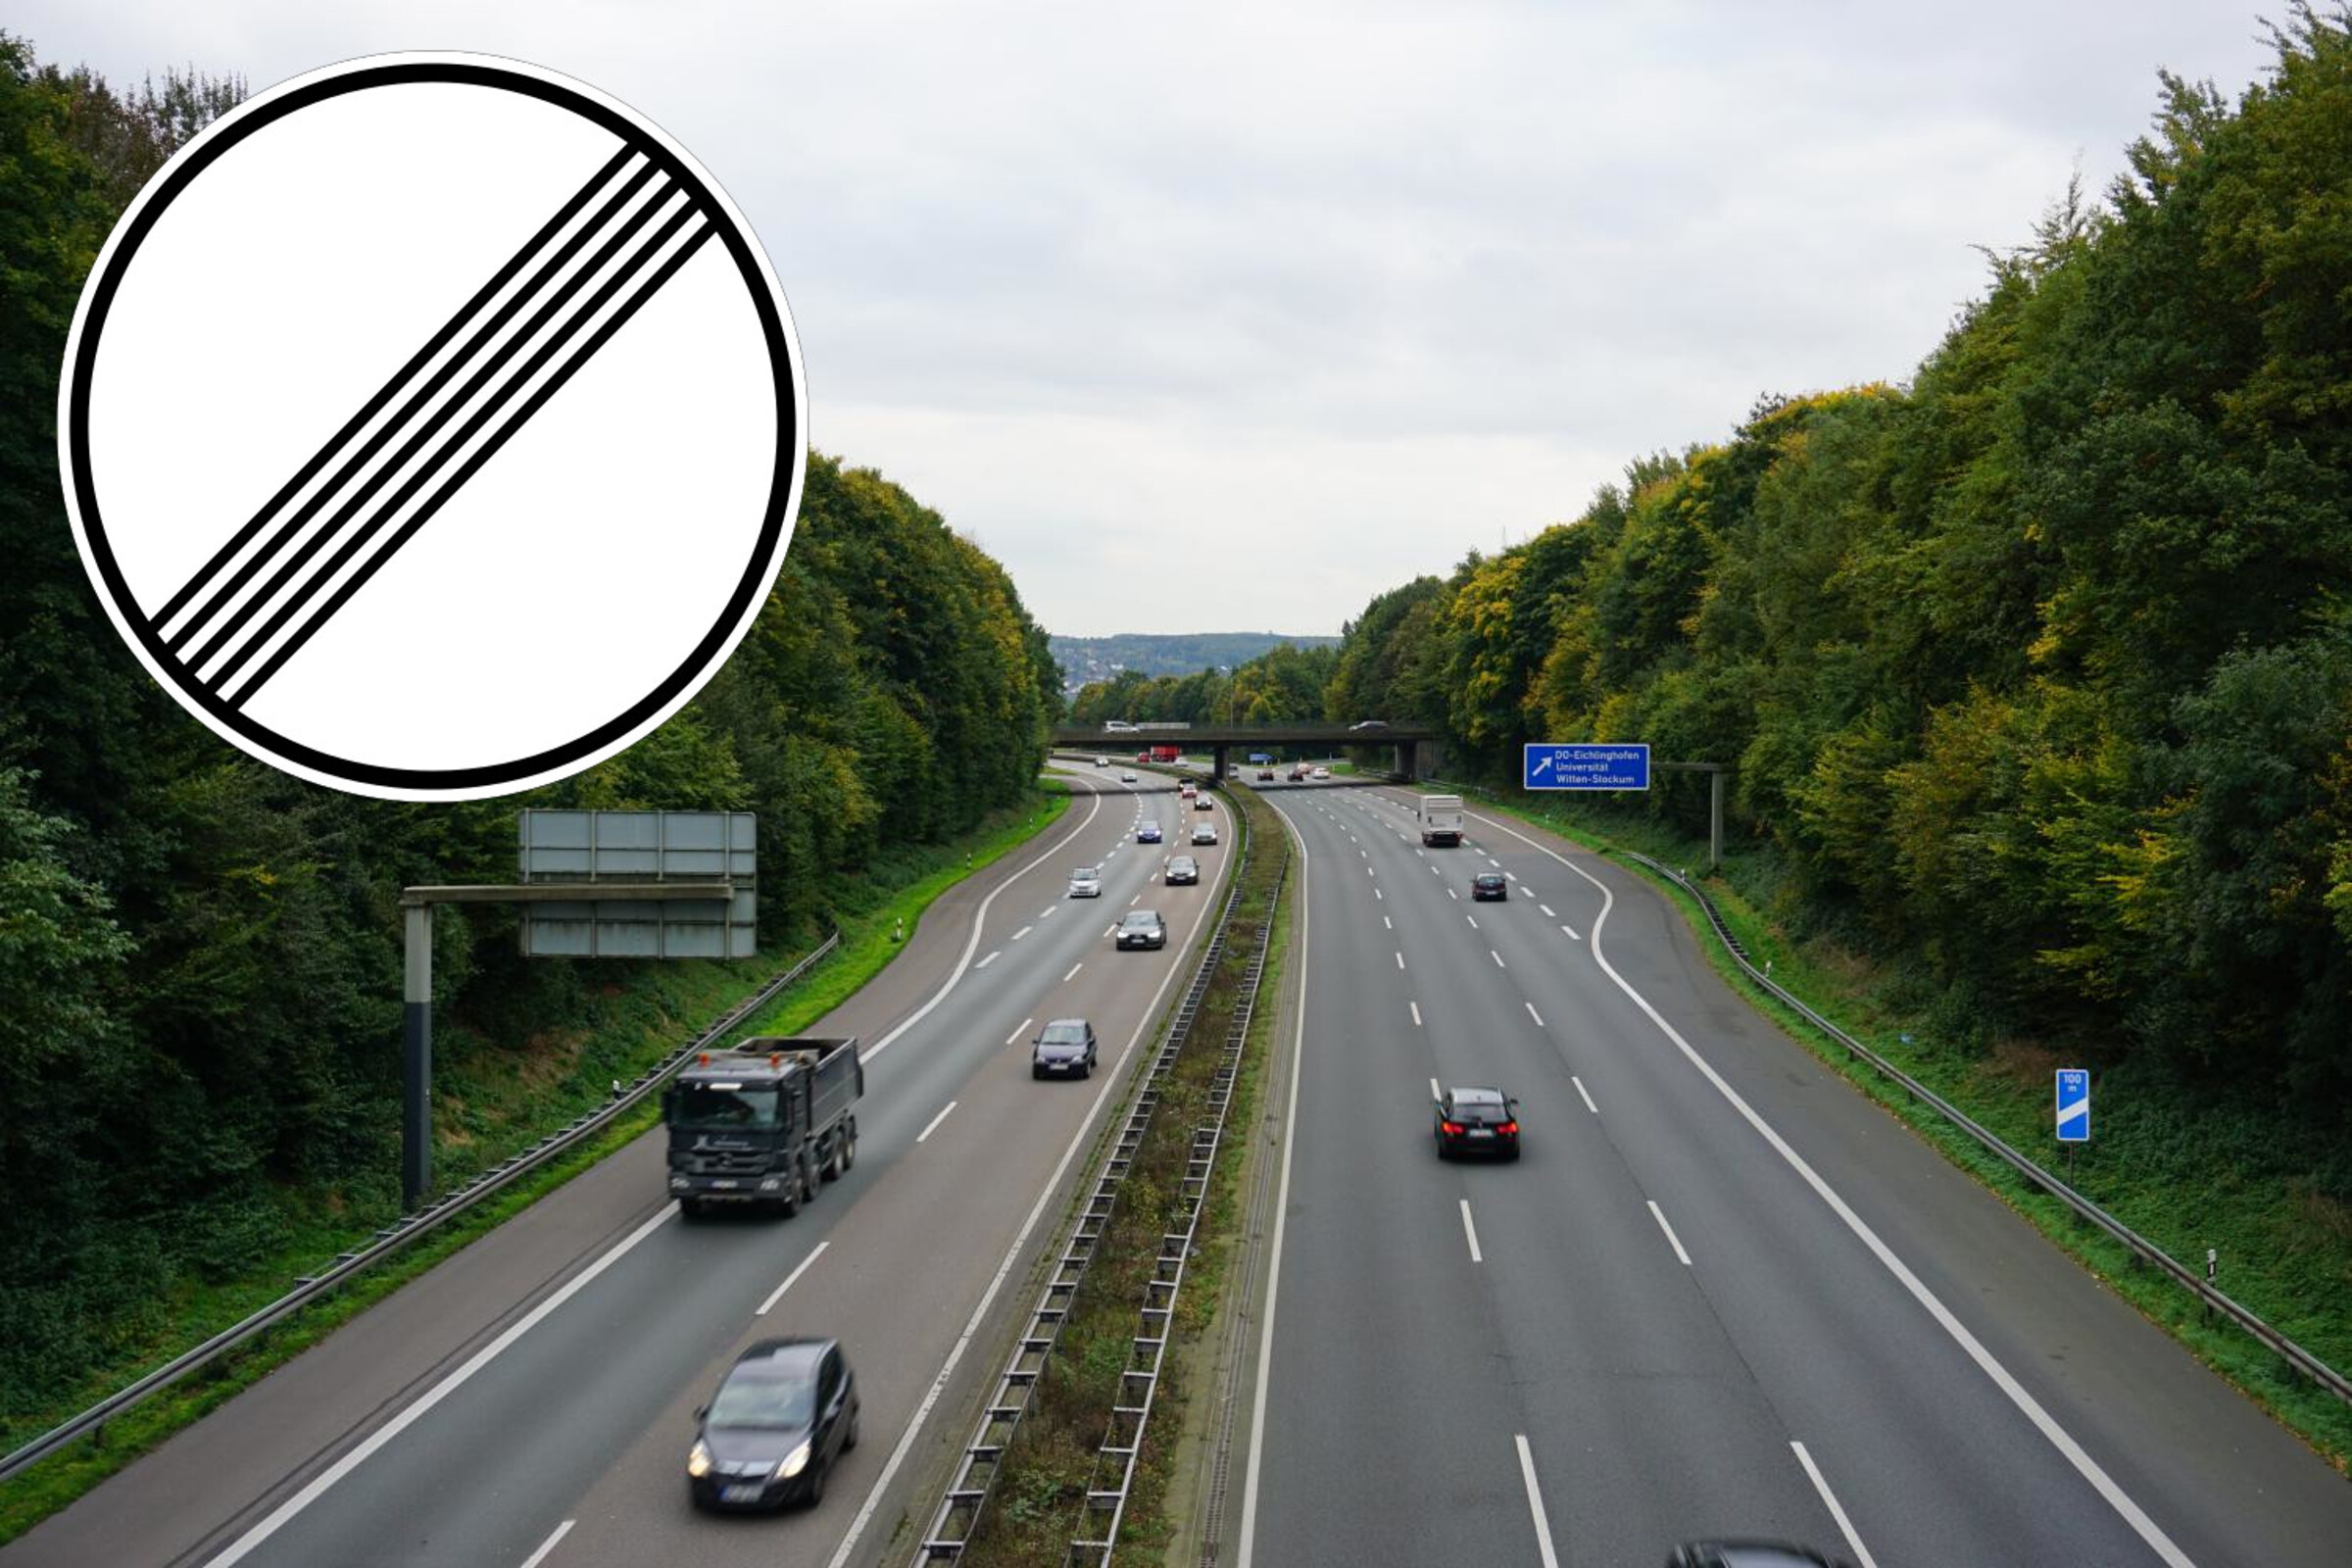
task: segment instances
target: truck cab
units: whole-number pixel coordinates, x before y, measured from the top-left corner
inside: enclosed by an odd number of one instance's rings
[[[677,1076],[662,1096],[662,1118],[668,1131],[668,1190],[690,1217],[717,1204],[735,1203],[790,1215],[814,1197],[821,1181],[838,1178],[854,1163],[857,1132],[854,1108],[863,1090],[856,1039],[755,1038],[732,1050],[700,1053]]]

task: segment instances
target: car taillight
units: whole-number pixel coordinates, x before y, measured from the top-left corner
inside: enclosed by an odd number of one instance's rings
[[[1462,1124],[1450,1121],[1446,1121],[1441,1123],[1443,1132],[1448,1135],[1455,1136],[1461,1135],[1466,1130]]]
[[[1517,1122],[1513,1120],[1499,1124],[1495,1130],[1498,1134],[1511,1136],[1515,1136],[1519,1130]]]

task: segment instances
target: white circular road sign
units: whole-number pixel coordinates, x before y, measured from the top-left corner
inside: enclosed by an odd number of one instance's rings
[[[59,396],[59,448],[74,538],[109,614],[142,663],[201,721],[251,755],[307,779],[370,796],[415,800],[489,798],[564,777],[628,746],[675,711],[724,661],[757,616],[789,540],[805,473],[807,400],[786,301],[749,225],[700,165],[656,126],[596,89],[519,62],[466,55],[397,55],[352,61],[288,81],[239,106],[185,146],[132,203],[97,259],[74,318]]]

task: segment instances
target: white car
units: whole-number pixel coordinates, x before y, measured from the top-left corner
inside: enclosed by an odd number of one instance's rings
[[[1192,836],[1192,843],[1197,846],[1207,845],[1215,845],[1218,841],[1216,826],[1213,822],[1201,821],[1195,824]]]
[[[1073,872],[1069,883],[1068,896],[1072,898],[1099,898],[1102,894],[1102,883],[1099,869],[1095,867],[1081,867]]]
[[[1328,780],[1331,776],[1329,767],[1317,764],[1312,770],[1311,777],[1316,780]]]
[[[1104,756],[1099,756],[1095,759],[1094,765],[1100,768],[1109,766],[1109,759]]]
[[[1131,784],[1137,782],[1137,774],[1131,769],[1121,771],[1121,782]]]

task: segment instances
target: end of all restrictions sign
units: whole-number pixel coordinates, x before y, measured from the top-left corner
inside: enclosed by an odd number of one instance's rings
[[[1530,743],[1523,748],[1523,788],[1530,790],[1645,790],[1649,787],[1650,747],[1642,744]]]

